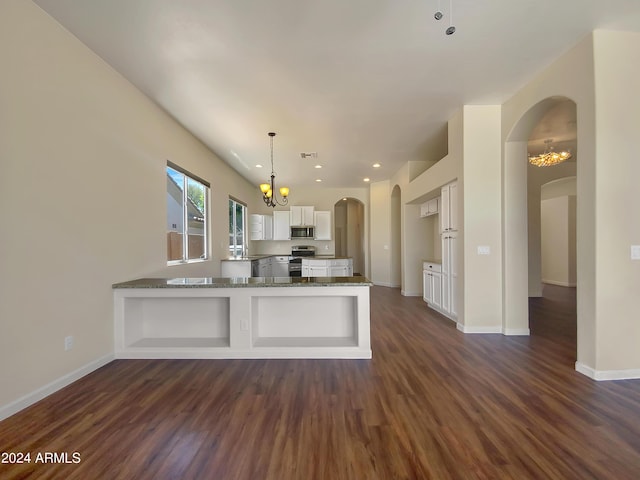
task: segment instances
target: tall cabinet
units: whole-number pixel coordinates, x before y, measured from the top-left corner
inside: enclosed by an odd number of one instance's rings
[[[442,312],[451,318],[457,318],[457,306],[458,294],[457,290],[458,280],[458,257],[457,253],[458,249],[457,241],[458,233],[458,206],[457,181],[442,187],[441,191],[440,214],[440,224],[442,247]]]

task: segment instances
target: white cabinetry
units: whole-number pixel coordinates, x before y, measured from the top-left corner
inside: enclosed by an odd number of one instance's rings
[[[430,306],[436,309],[441,309],[442,305],[442,282],[441,265],[436,263],[424,262],[423,265],[423,299]]]
[[[251,214],[250,217],[250,223],[249,227],[251,240],[271,240],[273,233],[272,221],[272,216],[268,215]]]
[[[457,182],[453,182],[453,183],[443,186],[441,190],[440,217],[441,233],[458,230],[458,209]]]
[[[335,259],[329,261],[328,276],[335,277],[349,276],[353,276],[353,263],[352,259]]]
[[[315,236],[315,240],[332,240],[332,234],[331,211],[316,211],[314,214]]]
[[[312,259],[302,258],[302,277],[334,277],[353,276],[353,261],[351,258],[337,259],[320,259],[314,258]]]
[[[315,221],[314,216],[314,206],[290,206],[290,226],[313,226]]]
[[[453,318],[457,318],[457,279],[458,275],[457,262],[457,232],[450,232],[442,235],[442,309],[444,313]]]
[[[420,208],[420,217],[426,217],[435,214],[439,212],[439,206],[440,198],[435,198],[423,203]]]
[[[290,240],[290,212],[285,210],[281,210],[279,211],[274,211],[273,216],[273,240]]]

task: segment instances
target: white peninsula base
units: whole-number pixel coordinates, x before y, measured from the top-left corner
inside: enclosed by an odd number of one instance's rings
[[[369,282],[363,277],[340,278],[297,281],[274,278],[199,279],[145,279],[114,285],[115,345],[115,358],[371,358],[370,333]]]

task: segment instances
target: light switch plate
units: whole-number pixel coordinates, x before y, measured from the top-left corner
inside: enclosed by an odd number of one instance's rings
[[[477,254],[480,255],[490,255],[491,251],[490,246],[478,246],[477,249]]]
[[[634,260],[640,260],[640,245],[632,245],[631,248],[631,259]]]

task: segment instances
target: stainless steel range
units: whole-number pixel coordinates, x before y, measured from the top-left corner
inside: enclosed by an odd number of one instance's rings
[[[315,256],[316,250],[314,246],[302,245],[292,246],[291,256],[289,262],[289,277],[302,277],[302,257],[311,257]]]

